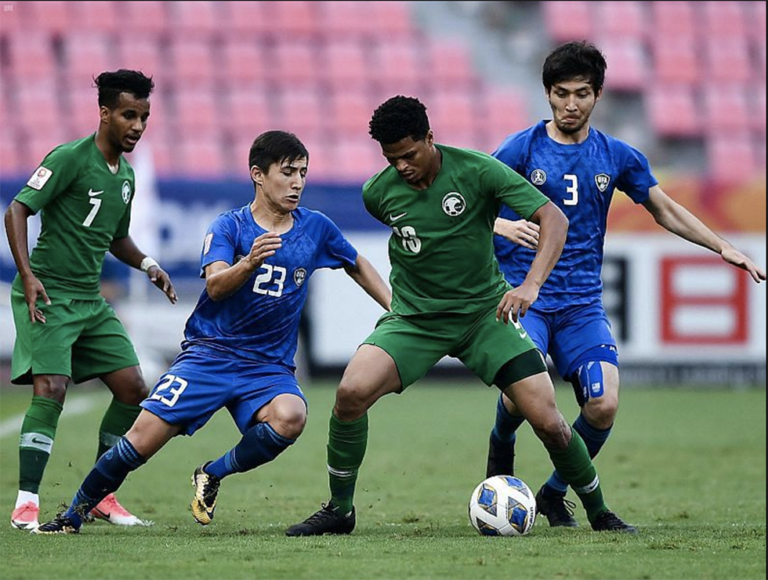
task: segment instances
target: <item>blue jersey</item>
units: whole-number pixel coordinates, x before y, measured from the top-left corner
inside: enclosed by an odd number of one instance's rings
[[[637,204],[648,200],[650,188],[659,183],[651,173],[647,157],[627,144],[592,128],[586,140],[579,144],[560,144],[549,137],[545,127],[547,120],[508,137],[492,155],[525,177],[563,211],[570,223],[566,242],[560,259],[542,288],[534,308],[545,311],[555,311],[567,306],[600,302],[602,298],[601,272],[608,211],[615,189],[621,190]],[[536,253],[499,236],[494,236],[496,255],[506,279],[515,287],[523,282]],[[501,206],[500,217],[512,220],[521,218],[507,206]]]
[[[299,208],[293,211],[294,223],[291,230],[281,235],[282,247],[262,265],[240,289],[226,299],[214,302],[204,289],[186,325],[182,350],[212,349],[222,355],[259,363],[280,364],[293,370],[301,314],[307,297],[308,281],[314,271],[321,268],[337,268],[356,265],[357,252],[331,220],[320,212]],[[249,254],[254,239],[267,232],[255,222],[249,206],[220,214],[207,232],[202,253],[202,269],[213,262],[222,261],[232,265]]]

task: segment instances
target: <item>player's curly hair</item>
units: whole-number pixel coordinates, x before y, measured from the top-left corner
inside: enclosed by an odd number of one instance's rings
[[[254,166],[259,167],[264,173],[268,173],[272,164],[284,161],[292,162],[303,157],[309,159],[309,153],[305,146],[295,134],[286,131],[272,130],[260,134],[254,141],[249,151],[249,169]]]
[[[592,88],[596,95],[603,87],[607,65],[604,55],[595,45],[586,41],[571,41],[559,46],[548,55],[543,65],[542,76],[543,84],[548,94],[552,86],[559,83],[572,80],[576,78],[585,78]]]
[[[124,92],[132,94],[138,99],[147,99],[155,87],[152,77],[148,77],[139,71],[122,69],[115,71],[103,72],[93,81],[98,89],[98,105],[113,109],[119,104],[119,95]]]
[[[414,141],[424,140],[430,129],[429,121],[426,112],[426,107],[416,98],[399,95],[387,100],[376,109],[369,123],[369,133],[373,139],[384,145],[392,144],[410,136]]]

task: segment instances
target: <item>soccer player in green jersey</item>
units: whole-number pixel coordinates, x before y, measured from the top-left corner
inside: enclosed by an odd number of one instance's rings
[[[496,385],[517,405],[545,446],[554,464],[578,493],[594,530],[636,532],[605,505],[599,480],[582,438],[572,430],[556,407],[554,388],[541,355],[517,321],[526,313],[561,254],[569,223],[561,211],[522,177],[494,158],[479,152],[435,144],[424,105],[416,98],[396,96],[377,107],[369,124],[370,133],[390,165],[363,185],[364,205],[373,216],[393,230],[388,244],[391,265],[392,311],[382,316],[376,327],[350,361],[339,385],[330,423],[327,457],[331,498],[318,512],[285,531],[290,536],[350,533],[355,528],[354,489],[366,449],[368,433],[368,409],[383,395],[402,392],[445,356],[455,356],[488,385]],[[523,283],[515,289],[505,282],[494,255],[493,230],[500,203],[540,226],[538,252]]]
[[[115,395],[100,425],[97,459],[124,435],[141,411],[139,404],[149,393],[133,346],[116,314],[99,294],[99,279],[106,251],[128,265],[146,272],[151,282],[161,289],[173,304],[177,299],[171,280],[157,262],[140,251],[128,234],[135,183],[134,171],[122,154],[133,150],[145,130],[150,112],[149,96],[155,86],[152,79],[136,71],[122,70],[101,73],[96,79],[100,120],[96,134],[58,146],[50,152],[5,212],[5,226],[18,273],[13,282],[11,301],[17,335],[12,360],[12,383],[33,385],[33,397],[22,424],[19,445],[20,470],[18,498],[10,520],[14,528],[31,530],[38,526],[40,484],[51,452],[68,385],[99,377]],[[116,524],[133,525],[143,522],[126,511],[111,494],[93,511],[93,515]],[[30,257],[28,249],[28,218],[41,211],[41,232]]]

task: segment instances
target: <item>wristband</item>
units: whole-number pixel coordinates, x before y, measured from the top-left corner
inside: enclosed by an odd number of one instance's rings
[[[155,266],[159,268],[159,263],[152,258],[147,256],[141,261],[140,268],[141,271],[146,273],[150,267]]]

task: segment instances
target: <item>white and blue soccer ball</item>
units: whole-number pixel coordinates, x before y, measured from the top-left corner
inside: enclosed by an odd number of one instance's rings
[[[471,496],[468,508],[469,518],[473,526],[480,534],[492,536],[521,536],[527,534],[533,527],[536,515],[536,503],[535,496],[526,483],[515,477],[502,475],[488,478],[477,485]]]

